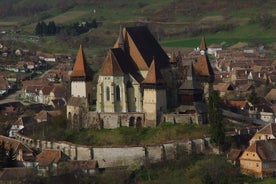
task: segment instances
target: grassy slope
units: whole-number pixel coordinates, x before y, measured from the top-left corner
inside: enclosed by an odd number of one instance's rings
[[[103,24],[97,29],[83,35],[81,37],[88,37],[92,39],[92,44],[88,44],[92,52],[97,53],[95,47],[106,48],[112,46],[117,36],[120,25],[127,26],[143,24],[147,24],[153,32],[160,29],[165,35],[161,36],[159,40],[163,46],[174,47],[184,46],[187,47],[194,47],[198,45],[199,40],[199,36],[192,37],[183,35],[183,31],[187,25],[202,26],[225,23],[233,23],[238,26],[234,30],[218,32],[213,34],[207,34],[206,37],[208,44],[226,42],[226,46],[231,45],[239,41],[250,41],[258,39],[265,43],[270,43],[275,41],[275,29],[266,30],[258,25],[249,25],[248,20],[259,13],[267,12],[276,15],[275,1],[267,0],[264,4],[257,0],[250,1],[246,0],[240,3],[229,1],[201,0],[191,1],[189,0],[184,2],[175,0],[170,1],[146,0],[137,0],[129,2],[122,0],[112,1],[105,0],[98,2],[93,0],[90,4],[84,5],[79,5],[63,13],[60,13],[54,10],[49,10],[52,17],[45,20],[46,22],[52,20],[61,24],[69,24],[77,20],[92,19],[96,19]],[[0,20],[0,25],[5,24],[9,25],[16,24],[30,18],[15,17],[11,17]],[[56,39],[50,39],[43,42],[47,45],[55,44],[57,50],[62,50],[69,46],[62,43],[57,43]],[[34,29],[36,22],[24,26],[22,29],[30,31]],[[84,40],[80,39],[73,44],[77,45]],[[73,47],[71,42],[69,49]],[[49,49],[54,47],[47,46]],[[241,7],[235,8],[237,6]]]

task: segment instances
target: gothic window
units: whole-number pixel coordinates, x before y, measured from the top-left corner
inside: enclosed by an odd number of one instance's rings
[[[106,100],[109,101],[110,101],[110,88],[108,87],[106,87]]]
[[[118,86],[116,86],[116,100],[119,101],[121,100],[120,94],[121,96],[120,91],[120,87]]]

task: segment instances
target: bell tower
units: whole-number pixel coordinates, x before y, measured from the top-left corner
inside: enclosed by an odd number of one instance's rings
[[[88,103],[92,101],[92,85],[93,75],[92,71],[88,65],[83,51],[82,45],[80,45],[80,48],[79,48],[73,70],[71,74],[71,96],[74,97],[83,97],[87,99],[88,101]]]
[[[166,84],[164,79],[160,71],[157,66],[154,57],[146,77],[142,83],[143,93],[143,110],[145,114],[145,126],[148,127],[155,127],[159,124],[160,120],[160,117],[161,113],[166,111],[167,109],[166,87]]]

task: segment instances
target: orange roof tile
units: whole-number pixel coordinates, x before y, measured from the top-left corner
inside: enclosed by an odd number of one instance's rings
[[[200,48],[199,46],[200,50],[202,50],[206,51],[207,50],[206,41],[205,43],[205,38],[203,35],[201,38]]]
[[[83,50],[82,46],[81,44],[77,55],[75,64],[72,72],[71,77],[84,77],[90,79],[92,79],[92,72],[90,68],[86,62],[86,60]]]
[[[40,166],[47,166],[53,163],[57,163],[64,160],[69,160],[69,157],[62,152],[63,151],[57,150],[46,150],[42,151],[38,156],[37,154],[36,162],[38,162]]]
[[[196,73],[200,75],[201,76],[205,76],[209,77],[210,76],[214,76],[214,72],[210,63],[207,55],[205,53],[204,55],[200,55],[197,59],[197,63],[196,61],[194,68],[195,66],[195,69]]]
[[[115,75],[123,75],[123,72],[118,62],[111,49],[110,48],[108,55],[105,60],[99,74],[102,75],[114,76]]]
[[[142,83],[145,84],[165,84],[165,81],[160,71],[157,67],[155,61],[155,59],[153,59],[146,77]]]
[[[136,64],[139,70],[148,70],[152,60],[152,56],[155,56],[159,63],[158,64],[161,68],[169,66],[169,58],[153,36],[148,29],[144,26],[136,27],[128,27],[123,29],[123,34],[122,34],[124,42],[125,49],[124,49],[126,53],[130,55],[130,56]],[[121,32],[114,46],[114,48],[119,48],[122,43],[119,43],[122,41],[121,34]]]

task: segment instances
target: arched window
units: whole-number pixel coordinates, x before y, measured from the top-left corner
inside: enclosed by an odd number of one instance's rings
[[[116,86],[116,100],[119,101],[121,100],[120,93],[120,87],[118,86]]]
[[[108,87],[106,87],[106,100],[109,101],[110,101],[110,88]]]

